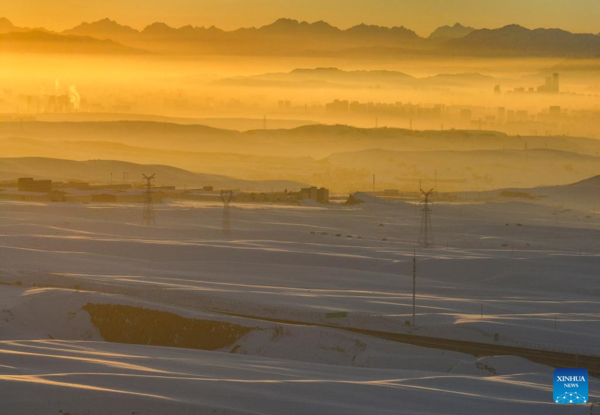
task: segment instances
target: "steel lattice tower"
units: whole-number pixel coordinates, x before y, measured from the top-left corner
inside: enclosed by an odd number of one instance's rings
[[[416,252],[416,248],[413,253],[413,289],[412,322],[412,326],[415,327],[416,323],[416,287],[417,269]]]
[[[229,206],[233,199],[233,191],[229,190],[221,190],[221,197],[223,204],[222,232],[223,235],[228,235],[231,233],[230,216]]]
[[[419,238],[418,242],[420,246],[425,248],[434,246],[433,231],[431,221],[431,197],[433,193],[433,189],[426,192],[421,189],[420,190],[423,195],[423,199],[421,202],[421,222],[420,227]]]
[[[154,208],[152,186],[152,182],[155,178],[155,174],[148,176],[143,174],[143,177],[146,182],[146,186],[144,205],[142,216],[142,225],[149,226],[156,226],[155,217],[155,213]]]

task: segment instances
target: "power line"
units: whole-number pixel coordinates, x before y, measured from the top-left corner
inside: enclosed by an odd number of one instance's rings
[[[233,190],[221,190],[221,197],[223,204],[222,232],[223,235],[230,235],[231,231],[230,216],[230,212],[229,208],[230,204],[233,200]]]
[[[413,256],[413,310],[412,323],[412,327],[415,327],[416,321],[416,282],[417,270],[416,253],[416,249],[414,249]]]
[[[144,205],[142,216],[142,225],[147,226],[156,226],[154,205],[153,201],[152,182],[155,177],[155,173],[150,176],[143,174],[143,178],[146,182],[146,186]]]
[[[422,189],[420,189],[423,196],[421,203],[421,220],[418,244],[422,247],[426,248],[434,246],[434,242],[433,231],[431,221],[431,197],[433,193],[433,189],[426,192]]]

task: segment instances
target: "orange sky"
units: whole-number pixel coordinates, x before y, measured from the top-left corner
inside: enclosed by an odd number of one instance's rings
[[[530,27],[558,27],[575,32],[600,33],[600,0],[100,0],[19,0],[3,2],[0,14],[21,26],[42,26],[55,30],[69,28],[83,21],[92,21],[107,17],[139,29],[154,21],[163,21],[174,26],[190,24],[200,26],[214,25],[226,29],[268,24],[281,16],[311,21],[324,20],[343,28],[360,23],[366,23],[390,26],[403,25],[423,35],[427,35],[438,26],[458,22],[476,27],[495,27],[515,23]]]

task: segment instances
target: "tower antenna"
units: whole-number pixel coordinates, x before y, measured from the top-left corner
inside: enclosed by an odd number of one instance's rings
[[[229,208],[230,204],[233,200],[233,190],[221,190],[221,197],[223,204],[222,232],[223,235],[230,235],[231,231],[230,218],[230,213]]]
[[[421,220],[418,244],[422,247],[426,248],[435,246],[434,245],[433,231],[431,223],[431,197],[433,193],[433,188],[426,192],[421,188],[420,190],[423,196],[423,198],[420,203],[421,203]]]
[[[146,187],[145,194],[144,206],[142,216],[142,225],[147,226],[156,226],[152,187],[152,182],[155,177],[155,173],[150,176],[143,174],[143,178],[146,182],[145,189]]]

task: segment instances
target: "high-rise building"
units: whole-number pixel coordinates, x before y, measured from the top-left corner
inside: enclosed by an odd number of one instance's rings
[[[560,77],[559,73],[554,73],[546,77],[545,82],[543,86],[538,87],[538,92],[545,93],[560,93]]]
[[[560,77],[559,73],[554,73],[552,77],[553,81],[552,86],[553,84],[553,92],[558,93],[560,92]]]
[[[561,114],[561,107],[559,106],[550,106],[549,109],[549,114],[554,117],[562,115]]]
[[[345,100],[341,101],[336,99],[333,102],[326,104],[326,113],[329,114],[348,114],[349,106],[349,101]]]
[[[499,107],[497,113],[498,119],[500,122],[504,122],[506,119],[506,108],[504,107]]]

